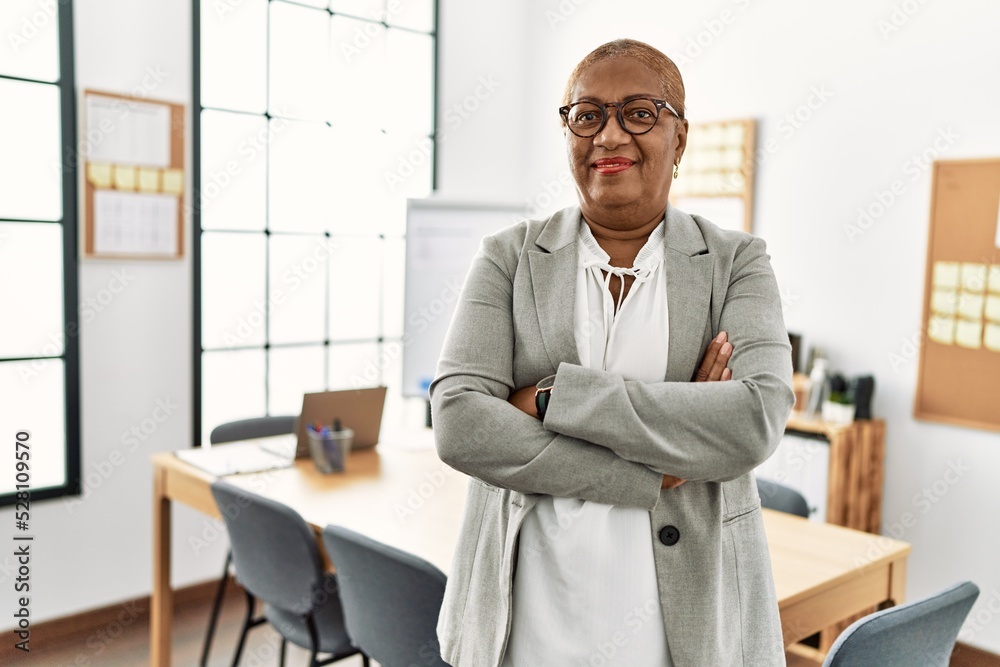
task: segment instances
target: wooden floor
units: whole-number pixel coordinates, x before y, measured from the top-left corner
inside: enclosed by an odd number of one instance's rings
[[[137,667],[149,665],[149,637],[148,614],[144,613],[114,639],[94,632],[86,636],[76,635],[69,641],[58,641],[59,632],[50,633],[41,641],[32,641],[30,654],[12,650],[8,641],[0,645],[0,665],[31,665],[60,666],[82,665],[108,667]],[[173,667],[196,667],[199,663],[211,602],[209,595],[200,595],[196,601],[179,604],[175,611],[173,641]],[[223,608],[209,663],[210,667],[229,667],[245,609],[243,595],[232,584]],[[277,651],[280,646],[280,638],[269,626],[263,625],[251,630],[241,661],[241,667],[270,667],[278,665]],[[996,656],[959,644],[951,660],[952,667],[993,667],[1000,663]],[[287,667],[308,665],[308,651],[290,645],[288,652]],[[788,654],[788,667],[819,667],[821,661]],[[362,667],[361,659],[357,656],[335,663],[338,667]]]
[[[148,615],[143,620],[129,627],[116,639],[105,641],[92,636],[83,642],[78,639],[70,643],[47,642],[43,645],[32,643],[30,654],[0,650],[0,665],[21,665],[69,666],[82,665],[108,667],[137,667],[150,665]],[[173,640],[173,667],[196,667],[199,663],[210,610],[210,600],[179,607],[175,610]],[[245,609],[244,597],[241,592],[235,591],[226,598],[208,665],[212,667],[228,667],[231,663]],[[280,647],[280,637],[271,627],[265,624],[251,630],[241,660],[241,667],[276,667],[278,663],[277,651]],[[300,667],[308,664],[308,651],[289,645],[286,667]],[[360,655],[332,663],[337,667],[362,667]]]

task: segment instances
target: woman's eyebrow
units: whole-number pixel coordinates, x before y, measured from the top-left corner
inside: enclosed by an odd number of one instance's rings
[[[630,94],[624,97],[621,101],[628,101],[640,98],[659,98],[660,94],[658,93],[633,93],[635,94]],[[596,97],[587,95],[589,96],[583,96],[576,99],[577,102],[587,102],[602,103],[603,101]]]

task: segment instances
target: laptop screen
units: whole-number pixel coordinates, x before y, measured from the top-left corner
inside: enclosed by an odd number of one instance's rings
[[[339,420],[342,427],[354,430],[353,449],[373,448],[378,442],[387,387],[382,386],[370,388],[356,389],[311,393],[304,394],[302,409],[298,422],[297,431],[298,441],[296,457],[309,456],[309,451],[306,430],[307,424],[320,424],[331,428],[335,420]]]

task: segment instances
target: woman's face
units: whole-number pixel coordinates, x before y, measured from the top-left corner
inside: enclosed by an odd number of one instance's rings
[[[661,216],[666,208],[674,164],[683,152],[686,141],[687,122],[676,119],[667,109],[661,110],[656,125],[648,133],[633,136],[624,130],[618,120],[614,107],[607,107],[609,118],[603,129],[593,137],[583,138],[576,136],[564,127],[570,164],[576,183],[584,216],[608,227],[628,229],[646,224],[655,217]],[[597,62],[585,70],[577,81],[570,101],[619,102],[636,97],[663,98],[662,85],[656,74],[634,59],[622,58]]]

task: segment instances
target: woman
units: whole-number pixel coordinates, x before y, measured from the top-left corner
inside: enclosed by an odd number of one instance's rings
[[[431,389],[437,447],[443,461],[472,477],[458,546],[438,626],[443,658],[455,667],[687,666],[784,665],[780,624],[753,470],[775,449],[793,402],[790,347],[782,319],[779,295],[763,242],[745,233],[727,231],[668,206],[667,197],[686,143],[683,84],[674,62],[652,47],[630,40],[618,40],[595,49],[571,73],[560,114],[580,203],[545,220],[523,222],[484,239],[460,298]]]

